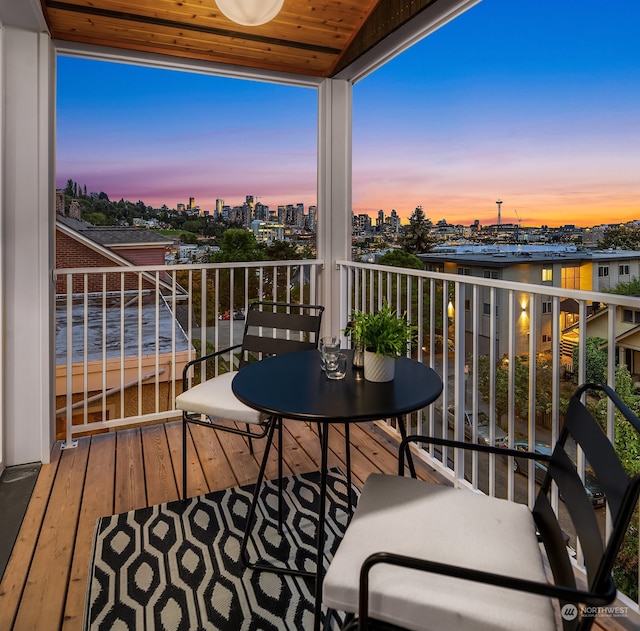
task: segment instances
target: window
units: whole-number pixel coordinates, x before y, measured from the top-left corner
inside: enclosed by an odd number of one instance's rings
[[[432,263],[428,263],[426,266],[426,270],[428,271],[442,273],[444,272],[444,265],[442,264]]]
[[[580,266],[572,266],[570,267],[562,267],[561,272],[561,287],[568,289],[580,289]]]
[[[627,264],[623,264],[619,265],[619,275],[621,276],[625,276],[629,275],[629,265]]]
[[[483,277],[487,279],[500,279],[501,277],[500,271],[495,269],[487,269],[483,270]]]
[[[460,275],[471,275],[471,271],[469,267],[458,267],[457,270],[457,274]]]
[[[550,301],[543,301],[542,306],[542,313],[545,314],[551,314],[552,312],[552,302]]]
[[[552,339],[551,335],[549,334],[543,334],[542,337],[542,342],[545,343],[551,343]]]
[[[490,303],[483,303],[483,315],[487,315],[487,316],[491,315],[491,307]],[[496,318],[499,314],[499,307],[496,303],[495,308],[495,312]]]
[[[553,272],[552,268],[543,268],[542,271],[542,282],[549,282],[553,280]]]
[[[637,311],[629,309],[623,309],[622,322],[629,323],[640,324],[640,311]]]
[[[599,266],[598,269],[598,277],[608,277],[609,275],[609,266]]]

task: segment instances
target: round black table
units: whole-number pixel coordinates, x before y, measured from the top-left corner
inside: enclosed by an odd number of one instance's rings
[[[321,368],[318,350],[312,350],[273,356],[247,365],[238,372],[232,383],[232,390],[239,400],[251,407],[281,420],[282,418],[319,423],[321,444],[320,495],[316,558],[316,595],[314,629],[319,629],[322,594],[324,532],[329,424],[343,423],[348,438],[348,423],[395,418],[402,437],[407,434],[401,416],[425,408],[440,395],[443,385],[441,379],[432,368],[414,360],[403,357],[397,359],[394,380],[386,383],[376,383],[365,380],[361,369],[354,369],[351,364],[352,351],[344,351],[348,356],[347,374],[343,380],[329,380]],[[249,512],[243,548],[246,552],[246,541],[255,512],[259,491],[264,475],[264,470],[276,425],[272,423],[251,507]],[[256,564],[252,567],[308,577],[308,572]],[[347,476],[350,480],[349,459],[347,454]]]

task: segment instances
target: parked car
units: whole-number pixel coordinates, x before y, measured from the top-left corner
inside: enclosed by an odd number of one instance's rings
[[[604,492],[593,472],[589,469],[585,467],[585,489],[594,507],[605,506],[606,497]],[[548,465],[547,461],[541,461],[535,460],[534,464],[535,478],[537,483],[542,483],[547,473]],[[515,472],[528,476],[528,459],[519,459],[515,456],[513,467]],[[552,446],[546,443],[540,441],[536,441],[534,452],[549,456],[552,454]],[[521,451],[529,451],[529,445],[527,440],[519,440],[514,443],[514,449]]]
[[[233,315],[233,320],[244,320],[245,317],[244,312],[241,308],[240,310],[234,310]],[[232,320],[231,311],[227,310],[223,314],[219,315],[219,320]]]
[[[479,411],[477,417],[477,432],[478,442],[482,444],[490,444],[490,435],[489,418],[486,413]],[[471,441],[473,434],[473,413],[469,410],[465,410],[464,415],[464,426],[465,440]],[[499,446],[504,446],[507,441],[508,435],[501,427],[496,424],[494,438],[494,445]],[[454,429],[455,425],[455,408],[449,405],[448,412],[448,425],[450,429]]]

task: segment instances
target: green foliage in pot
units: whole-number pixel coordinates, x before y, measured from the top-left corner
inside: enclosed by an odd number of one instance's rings
[[[416,328],[407,321],[405,313],[399,317],[397,313],[386,301],[376,313],[368,313],[354,310],[351,315],[351,321],[344,333],[351,337],[354,346],[361,346],[365,349],[380,355],[395,357],[405,355],[409,346],[416,336]]]

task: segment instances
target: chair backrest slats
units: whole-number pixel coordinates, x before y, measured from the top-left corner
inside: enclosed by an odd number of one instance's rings
[[[640,433],[640,421],[609,386],[594,384],[584,384],[577,389],[569,404],[562,430],[552,453],[547,472],[535,502],[533,515],[546,551],[556,584],[574,587],[573,571],[557,517],[552,509],[549,497],[552,481],[556,484],[576,532],[584,557],[589,589],[610,601],[615,597],[615,590],[611,576],[614,562],[640,494],[640,476],[629,477],[602,428],[580,399],[586,390],[594,390],[606,395],[614,404],[621,417]],[[593,504],[578,473],[574,460],[567,450],[567,443],[573,447],[573,441],[581,449],[599,484],[603,488],[613,521],[613,531],[607,540],[601,533]],[[593,617],[582,616],[579,621],[562,620],[565,631],[591,628]]]
[[[267,356],[305,350],[311,350],[317,348],[319,340],[322,314],[324,310],[323,306],[301,304],[270,302],[257,302],[251,304],[246,316],[243,340],[240,356],[239,369],[251,361],[259,360]]]
[[[313,332],[317,330],[318,316],[314,315],[292,312],[285,313],[281,312],[261,311],[250,309],[247,316],[247,323],[249,327],[263,327],[277,329],[286,329],[294,331]]]
[[[595,572],[604,552],[604,546],[595,513],[582,481],[579,476],[573,461],[563,449],[554,449],[549,466],[549,473],[556,483],[560,494],[571,517],[583,550],[588,573]]]
[[[544,544],[551,569],[557,584],[572,588],[576,587],[573,568],[566,550],[566,542],[554,511],[548,497],[545,493],[539,493],[532,512],[540,535],[540,539]]]
[[[314,350],[317,346],[317,342],[310,342],[298,339],[291,339],[267,337],[263,336],[248,335],[244,338],[243,351],[253,354],[261,354],[261,356],[266,356],[306,350]]]
[[[588,410],[578,398],[574,397],[570,400],[565,422],[565,428],[581,447],[590,466],[593,470],[599,483],[604,489],[608,504],[614,519],[620,508],[628,478],[610,441],[603,436],[603,432]]]

